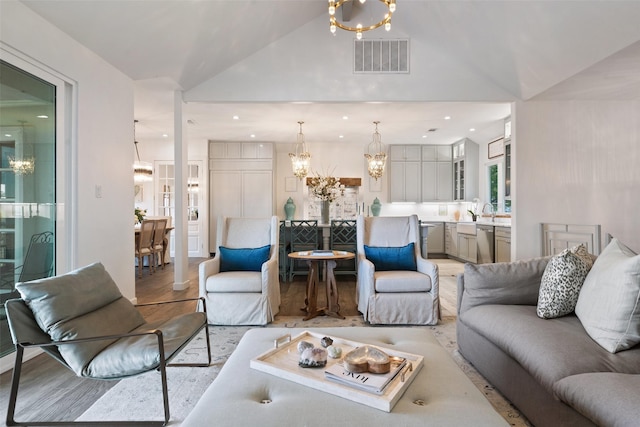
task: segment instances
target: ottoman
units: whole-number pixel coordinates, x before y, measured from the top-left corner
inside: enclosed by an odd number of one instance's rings
[[[343,328],[264,328],[252,329],[245,334],[217,377],[206,391],[182,425],[198,427],[209,425],[224,426],[320,426],[324,427],[343,426],[457,426],[492,427],[509,425],[493,408],[483,395],[465,375],[431,333],[423,328],[381,327]],[[424,356],[424,366],[390,413],[386,412],[250,368],[250,360],[272,348],[274,340],[286,334],[296,336],[306,330]]]

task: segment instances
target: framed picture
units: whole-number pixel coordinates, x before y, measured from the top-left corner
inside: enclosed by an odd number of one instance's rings
[[[490,159],[502,156],[504,155],[504,138],[500,138],[489,143],[488,146],[488,158]]]

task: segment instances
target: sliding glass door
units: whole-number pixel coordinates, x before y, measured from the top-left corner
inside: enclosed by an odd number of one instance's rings
[[[0,300],[0,358],[13,351],[3,304],[8,298],[20,297],[15,290],[15,283],[49,276],[55,273],[56,192],[56,86],[7,62],[0,60]]]

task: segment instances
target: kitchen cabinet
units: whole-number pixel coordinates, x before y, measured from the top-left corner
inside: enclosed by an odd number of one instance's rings
[[[390,202],[420,202],[421,166],[421,146],[417,145],[391,145],[390,150]]]
[[[421,178],[421,202],[440,201],[449,201],[453,199],[453,177],[452,146],[443,146],[429,145],[422,147]]]
[[[458,242],[457,227],[456,223],[445,223],[445,252],[448,256],[457,257],[458,255]]]
[[[477,240],[475,235],[464,234],[458,233],[458,258],[468,262],[477,263]]]
[[[430,254],[445,254],[445,223],[433,223],[433,226],[428,227],[427,252]]]
[[[495,262],[511,262],[511,246],[510,242],[511,238],[511,229],[508,227],[495,227]]]
[[[474,142],[466,138],[453,144],[452,148],[453,160],[453,198],[457,201],[470,201],[478,197],[478,188],[479,146]]]
[[[269,143],[242,143],[209,142],[209,252],[215,251],[218,216],[237,217],[272,217],[274,204],[273,197],[273,145]]]

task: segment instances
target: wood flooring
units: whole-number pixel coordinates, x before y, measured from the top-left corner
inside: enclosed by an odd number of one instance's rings
[[[42,419],[55,420],[73,420],[79,416],[114,385],[118,381],[101,381],[82,379],[46,355],[39,355],[23,364],[16,414],[16,420],[26,421]],[[198,258],[190,258],[188,272],[191,287],[182,291],[173,291],[174,276],[173,264],[169,264],[151,276],[145,267],[142,278],[136,279],[136,296],[140,304],[150,302],[198,297],[198,265],[204,259]],[[456,261],[444,259],[434,259],[440,270],[440,296],[443,316],[454,316],[456,312],[455,276],[462,271],[462,264]],[[297,275],[292,282],[281,283],[281,306],[279,316],[302,316],[306,289],[306,277]],[[355,276],[336,276],[339,293],[340,313],[346,316],[358,315],[355,297]],[[141,308],[143,315],[151,321],[194,310],[196,304],[190,302],[150,308]],[[0,374],[0,425],[4,425],[11,382],[11,371]],[[319,306],[323,306],[324,292],[319,291]]]

